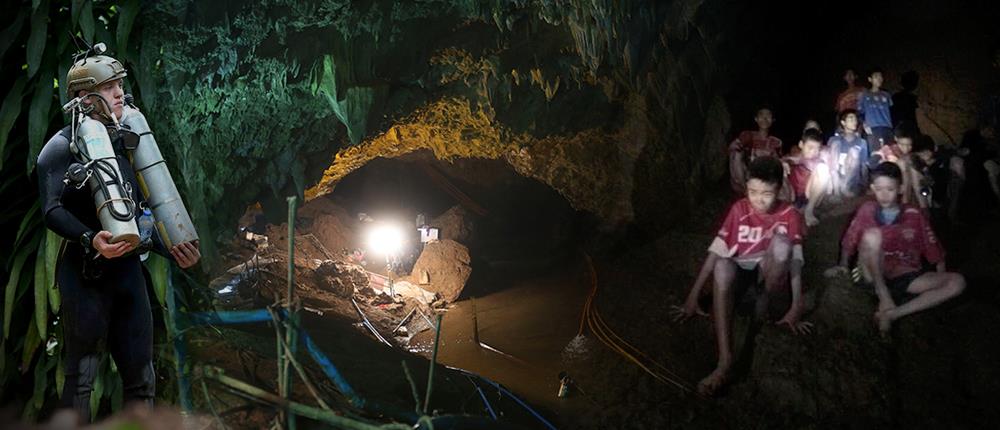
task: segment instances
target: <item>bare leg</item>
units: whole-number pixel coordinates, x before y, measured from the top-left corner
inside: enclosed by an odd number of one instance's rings
[[[922,173],[913,168],[904,169],[904,181],[909,181],[909,186],[901,188],[904,192],[903,196],[904,203],[916,201],[917,205],[921,208],[930,208],[933,203],[927,199],[929,198],[921,193],[920,184],[924,182],[924,177]]]
[[[907,291],[918,296],[906,303],[894,308],[878,312],[875,317],[879,320],[879,325],[891,326],[892,322],[903,317],[935,306],[949,299],[959,295],[964,290],[966,283],[964,278],[961,274],[949,272],[930,272],[922,275],[916,279],[908,286]]]
[[[804,217],[808,226],[814,226],[820,222],[815,215],[815,209],[823,200],[826,196],[830,188],[831,180],[830,172],[826,165],[821,164],[811,173],[806,189],[807,204],[804,210]]]
[[[905,204],[910,204],[915,202],[919,202],[920,206],[924,208],[929,207],[918,197],[920,194],[918,190],[919,186],[919,179],[916,175],[920,175],[915,170],[910,168],[909,163],[907,163],[905,159],[899,159],[894,163],[899,167],[902,174],[902,182],[900,188],[902,191],[901,201]]]
[[[745,192],[746,176],[746,170],[747,168],[743,158],[743,153],[738,151],[730,151],[729,166],[731,181],[731,186],[734,191],[741,194]]]
[[[840,193],[844,196],[849,198],[854,196],[856,184],[852,184],[855,178],[858,174],[858,170],[861,168],[860,163],[860,151],[857,147],[850,149],[845,161],[845,173],[842,178],[840,186],[841,186]]]
[[[737,266],[731,259],[719,259],[716,263],[713,275],[715,283],[713,295],[713,318],[718,350],[718,360],[716,369],[709,375],[700,381],[698,385],[698,390],[700,394],[707,396],[714,394],[727,380],[733,363],[733,357],[731,343],[731,319],[735,292],[733,286],[736,276]]]
[[[772,240],[763,260],[761,269],[764,275],[765,287],[765,293],[758,297],[755,309],[757,319],[765,319],[768,308],[771,294],[785,285],[788,277],[789,269],[789,264],[792,252],[792,245],[790,240],[784,235],[776,235]]]
[[[879,313],[886,311],[895,307],[886,285],[882,272],[882,235],[880,230],[876,228],[872,228],[864,231],[859,248],[859,262],[863,269],[864,274],[875,286],[875,290],[879,300],[879,304],[878,309]],[[887,334],[890,328],[891,321],[878,319],[879,329],[883,334]]]

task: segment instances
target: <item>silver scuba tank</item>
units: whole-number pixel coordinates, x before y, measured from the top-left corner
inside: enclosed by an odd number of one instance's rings
[[[105,125],[97,120],[81,115],[75,134],[77,141],[76,146],[71,148],[85,152],[93,173],[87,182],[93,195],[98,217],[103,229],[113,234],[110,243],[126,241],[135,246],[139,241],[139,231],[134,219],[136,206],[129,193],[130,185],[123,179],[112,144]]]
[[[153,213],[160,236],[164,244],[168,249],[177,244],[197,240],[198,236],[187,210],[182,200],[144,115],[138,109],[125,105],[121,124],[128,126],[131,131],[140,135],[139,145],[131,153],[131,159],[141,191]]]

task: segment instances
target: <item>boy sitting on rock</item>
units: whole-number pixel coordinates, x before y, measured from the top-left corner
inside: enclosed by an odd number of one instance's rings
[[[859,123],[857,111],[848,108],[840,116],[840,132],[829,139],[828,146],[828,158],[827,163],[831,171],[831,180],[834,194],[842,197],[851,198],[858,194],[862,189],[866,180],[867,170],[863,164],[869,157],[867,142],[857,134]]]
[[[883,162],[890,162],[896,164],[902,172],[902,181],[900,187],[901,193],[901,203],[908,204],[915,204],[919,203],[922,208],[928,207],[919,197],[919,184],[916,180],[912,154],[914,144],[912,136],[898,129],[895,135],[894,143],[884,146],[872,154],[868,163],[869,167],[873,169]]]
[[[887,335],[894,321],[905,316],[937,305],[960,294],[965,286],[965,279],[961,274],[945,271],[944,252],[923,212],[914,206],[900,203],[902,173],[896,164],[884,161],[873,170],[871,188],[876,199],[864,203],[858,210],[843,238],[840,264],[830,270],[828,274],[846,274],[849,258],[857,251],[862,273],[866,280],[873,283],[878,300],[877,311],[874,316],[877,326],[883,335]],[[935,266],[935,272],[925,269],[924,260]]]
[[[822,142],[823,138],[819,130],[814,128],[805,130],[798,145],[799,150],[796,155],[785,157],[783,160],[787,167],[787,178],[791,189],[794,193],[794,206],[802,211],[807,225],[814,226],[818,224],[818,219],[815,215],[815,209],[831,190],[830,173],[822,154],[823,147]]]
[[[714,276],[713,313],[718,351],[717,369],[699,382],[698,389],[702,395],[712,395],[727,382],[734,360],[731,343],[731,319],[738,289],[763,282],[767,291],[757,299],[756,310],[758,318],[762,318],[767,309],[770,294],[779,290],[787,290],[790,280],[792,303],[786,314],[777,324],[785,324],[795,333],[808,333],[812,324],[799,321],[804,308],[801,281],[803,225],[801,215],[789,204],[778,200],[784,172],[780,161],[773,157],[759,157],[750,164],[746,186],[746,198],[740,199],[731,206],[720,230],[708,250],[708,254],[696,281],[690,292],[683,308],[675,308],[675,319],[681,321],[697,314],[705,314],[698,307],[698,299],[709,275]]]
[[[776,137],[770,135],[769,131],[774,121],[773,113],[767,107],[762,107],[756,112],[755,121],[758,127],[757,131],[745,130],[729,145],[729,164],[732,189],[742,195],[745,191],[744,187],[747,180],[747,165],[758,157],[766,156],[779,157],[782,149],[782,141]]]

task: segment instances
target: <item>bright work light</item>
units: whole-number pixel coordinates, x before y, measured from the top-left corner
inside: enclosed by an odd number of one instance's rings
[[[395,256],[401,251],[404,243],[405,237],[402,229],[395,225],[383,223],[372,227],[368,234],[368,247],[375,253],[387,257]]]

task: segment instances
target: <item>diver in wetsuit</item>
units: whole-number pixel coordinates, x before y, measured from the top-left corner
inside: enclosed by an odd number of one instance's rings
[[[135,245],[127,241],[111,243],[112,233],[103,229],[91,189],[85,185],[91,176],[81,178],[84,165],[71,147],[74,131],[71,125],[64,128],[49,140],[40,152],[37,164],[42,214],[47,227],[67,240],[57,265],[56,280],[61,294],[65,352],[64,360],[66,380],[61,404],[65,407],[74,407],[83,422],[90,421],[90,399],[95,379],[98,375],[101,351],[110,351],[122,378],[125,402],[136,401],[151,406],[155,395],[155,381],[152,359],[153,322],[139,255],[149,248],[171,258],[182,268],[189,268],[200,260],[198,241],[181,243],[168,250],[146,242]],[[107,125],[120,171],[120,187],[132,208],[128,219],[134,223],[144,202],[135,173],[124,151],[129,140],[127,132],[116,133],[112,125],[122,117],[124,103],[123,82],[126,72],[121,63],[110,57],[99,55],[76,60],[67,75],[69,97],[83,97],[79,102],[88,109],[90,117]]]

